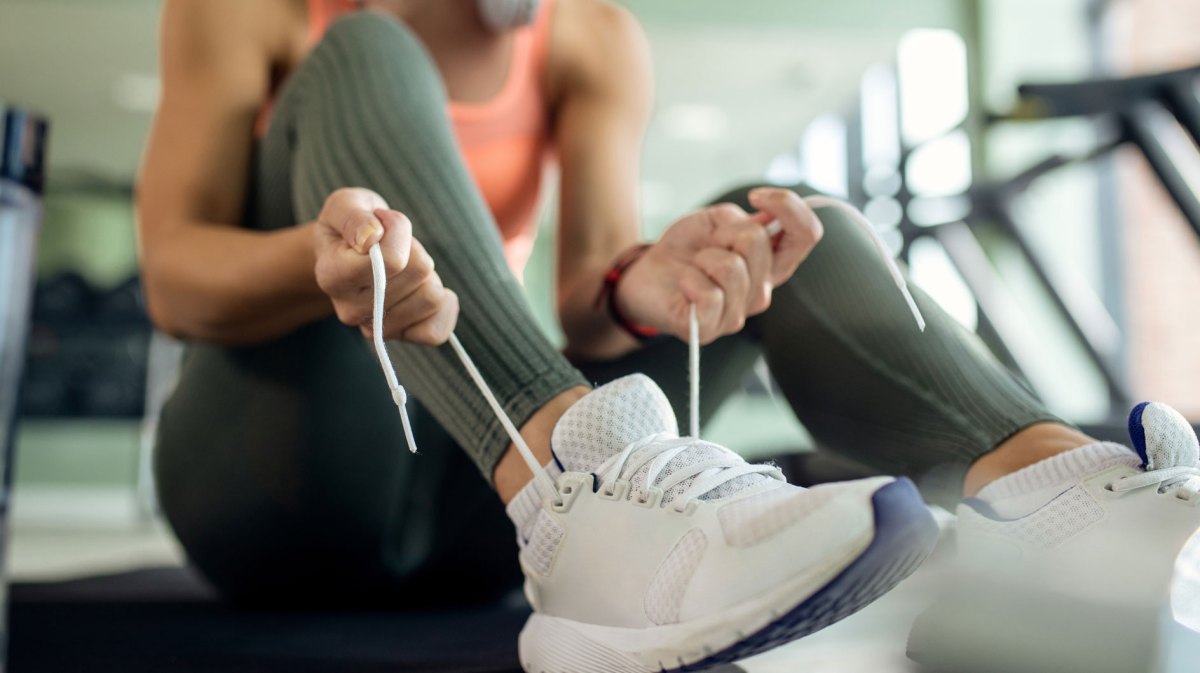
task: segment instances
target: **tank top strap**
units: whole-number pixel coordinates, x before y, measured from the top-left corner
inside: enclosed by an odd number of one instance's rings
[[[360,7],[362,3],[357,0],[308,0],[308,41],[310,45],[319,42],[330,25],[339,17],[344,14]]]

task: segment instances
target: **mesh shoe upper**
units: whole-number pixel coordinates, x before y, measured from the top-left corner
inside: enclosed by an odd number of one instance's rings
[[[591,473],[632,443],[655,434],[678,438],[678,425],[670,404],[659,388],[647,376],[636,374],[619,379],[597,389],[572,406],[559,420],[553,432],[552,443],[554,455],[566,471]],[[679,470],[727,455],[726,451],[716,446],[697,440],[695,444],[666,463],[651,486],[663,481]],[[748,474],[730,480],[701,495],[701,499],[712,500],[731,496],[770,477],[760,474]],[[650,465],[646,464],[632,474],[624,476],[632,483],[628,498],[645,490]],[[696,481],[692,477],[669,489],[663,496],[663,503],[670,503]]]

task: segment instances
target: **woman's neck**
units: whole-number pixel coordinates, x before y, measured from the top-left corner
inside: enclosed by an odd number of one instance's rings
[[[431,41],[440,42],[439,38],[452,37],[460,39],[485,38],[492,36],[491,32],[484,26],[475,7],[475,0],[366,0],[364,4],[367,8],[379,9],[392,14],[406,23],[416,32]]]

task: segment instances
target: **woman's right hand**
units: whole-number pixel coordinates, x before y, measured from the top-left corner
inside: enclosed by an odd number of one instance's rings
[[[343,188],[332,193],[325,202],[314,230],[316,259],[315,274],[319,287],[331,298],[339,320],[348,325],[359,327],[365,336],[371,338],[374,300],[372,268],[368,252],[372,245],[379,243],[385,264],[387,280],[383,337],[427,345],[440,345],[448,340],[456,324],[459,308],[458,298],[454,292],[445,288],[435,271],[433,259],[412,235],[411,223],[406,216],[389,208],[382,197],[370,190],[359,188]]]

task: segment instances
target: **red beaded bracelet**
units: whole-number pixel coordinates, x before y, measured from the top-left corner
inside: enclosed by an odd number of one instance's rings
[[[609,313],[613,320],[628,333],[636,339],[642,341],[659,336],[660,332],[654,328],[637,324],[631,321],[620,312],[616,300],[616,293],[617,285],[626,270],[650,248],[650,244],[640,244],[631,248],[622,254],[605,275],[603,285],[593,305],[597,308],[606,300]]]

